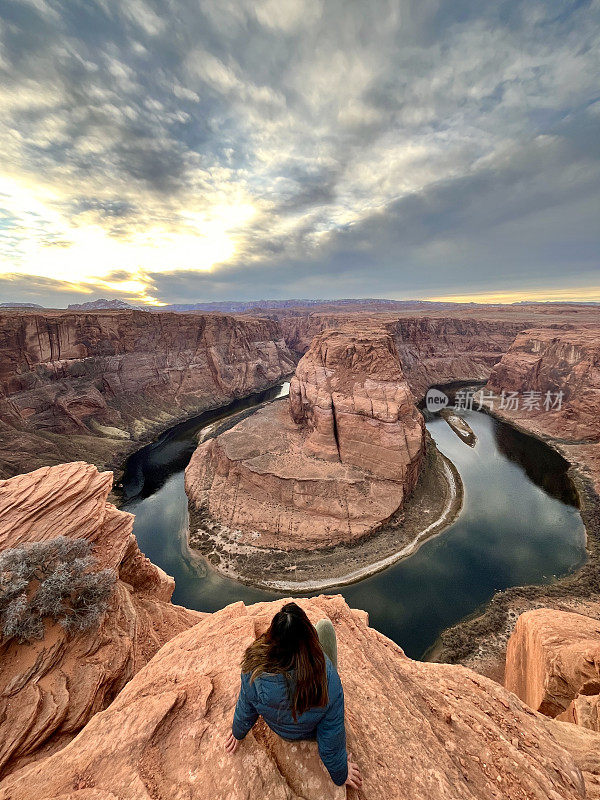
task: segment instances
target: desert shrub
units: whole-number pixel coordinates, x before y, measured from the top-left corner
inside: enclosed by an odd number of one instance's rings
[[[22,642],[44,637],[44,618],[59,622],[69,632],[85,631],[98,624],[107,607],[116,578],[115,572],[110,569],[94,571],[97,563],[92,554],[92,544],[84,539],[74,539],[61,536],[45,542],[37,542],[6,550],[0,554],[0,635],[5,639],[15,638]]]

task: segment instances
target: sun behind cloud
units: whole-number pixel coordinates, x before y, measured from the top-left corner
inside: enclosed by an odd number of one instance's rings
[[[256,211],[250,203],[235,205],[215,204],[207,210],[180,209],[175,219],[130,231],[122,235],[114,235],[102,225],[85,222],[74,226],[55,209],[61,205],[59,197],[46,192],[43,200],[34,187],[5,178],[0,184],[0,201],[11,210],[13,231],[19,234],[17,241],[3,242],[2,264],[5,274],[38,276],[64,282],[70,286],[83,285],[86,293],[94,289],[128,295],[144,303],[160,303],[160,299],[150,293],[146,274],[174,270],[208,271],[235,256],[240,227],[252,219]]]

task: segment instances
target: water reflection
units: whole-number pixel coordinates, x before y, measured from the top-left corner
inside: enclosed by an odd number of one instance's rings
[[[514,585],[549,582],[580,566],[585,559],[584,530],[565,471],[565,463],[546,446],[520,434],[484,414],[473,411],[463,415],[478,437],[474,449],[464,444],[440,417],[428,422],[428,427],[438,446],[459,468],[465,487],[465,503],[458,520],[441,535],[425,543],[412,557],[362,582],[339,590],[351,605],[368,611],[372,625],[400,644],[411,657],[420,657],[444,628],[462,619],[491,597],[495,591]],[[246,587],[218,575],[186,548],[187,506],[182,471],[195,446],[198,431],[218,416],[184,423],[132,457],[124,478],[127,500],[122,507],[136,514],[134,530],[143,551],[177,580],[174,602],[199,610],[214,611],[233,601],[253,602],[274,598],[278,595]]]
[[[497,446],[503,454],[523,467],[528,476],[532,481],[545,489],[550,495],[571,505],[578,506],[578,500],[576,492],[571,482],[565,482],[564,477],[565,473],[568,468],[568,462],[558,453],[541,442],[518,431],[507,425],[497,424],[495,430]]]

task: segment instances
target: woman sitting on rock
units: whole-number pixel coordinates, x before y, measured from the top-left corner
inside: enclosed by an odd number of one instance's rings
[[[337,670],[337,644],[334,628],[329,619],[320,620],[314,628],[303,610],[295,603],[287,603],[274,617],[266,633],[256,639],[246,650],[242,664],[241,687],[235,711],[232,728],[224,748],[232,755],[260,716],[272,730],[286,740],[316,739],[320,756],[335,784],[360,789],[362,781],[357,765],[347,756],[344,720],[344,693]]]

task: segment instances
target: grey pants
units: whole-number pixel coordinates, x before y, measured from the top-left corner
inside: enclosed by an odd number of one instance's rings
[[[322,648],[333,664],[337,669],[337,642],[335,630],[333,625],[329,619],[325,618],[317,622],[315,628]]]

